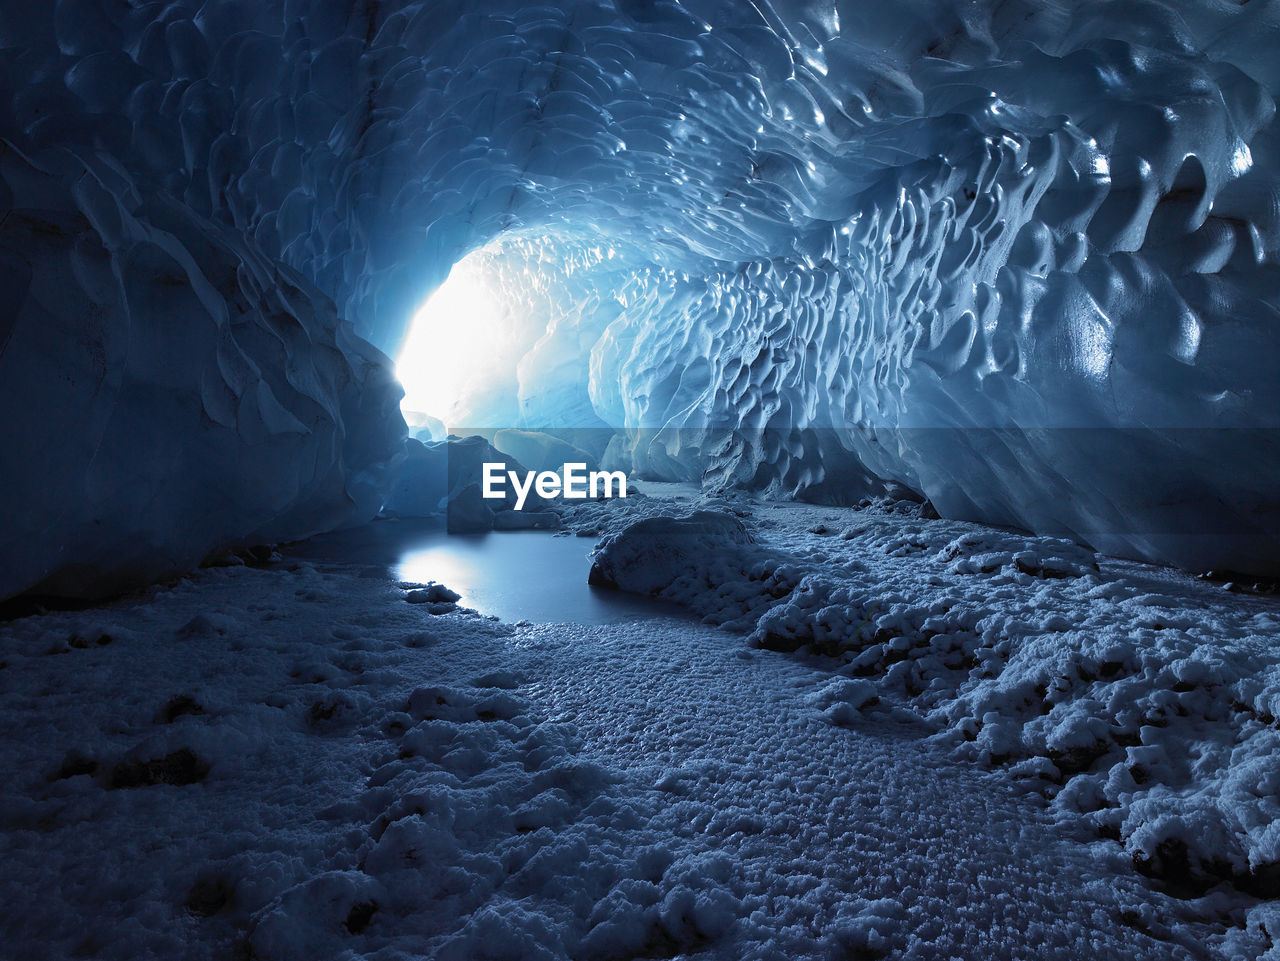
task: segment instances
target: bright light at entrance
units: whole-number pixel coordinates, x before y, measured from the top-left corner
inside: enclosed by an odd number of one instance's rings
[[[418,310],[396,361],[397,376],[407,393],[400,405],[405,412],[426,413],[449,423],[457,423],[458,407],[466,396],[475,394],[495,378],[495,352],[511,337],[501,300],[488,284],[481,258],[467,257],[455,265],[446,280]]]

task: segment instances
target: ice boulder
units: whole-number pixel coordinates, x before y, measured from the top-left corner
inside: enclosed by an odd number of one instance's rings
[[[695,572],[716,554],[739,553],[753,545],[754,541],[740,520],[729,514],[707,511],[700,511],[685,517],[662,516],[645,519],[604,540],[594,556],[588,579],[592,585],[613,587],[641,594],[656,594],[666,589],[677,579]]]
[[[439,515],[445,508],[449,491],[447,442],[425,442],[410,436],[405,442],[405,459],[394,484],[384,501],[383,510],[387,515],[403,517],[431,517]]]
[[[414,412],[416,413],[405,413],[409,436],[423,442],[445,440],[449,432],[445,425],[440,419],[430,415]]]
[[[666,600],[686,606],[710,623],[750,630],[760,616],[797,587],[803,575],[802,569],[784,554],[758,544],[738,518],[730,513],[702,510],[683,517],[651,516],[603,539],[593,557],[588,583]]]
[[[389,514],[406,517],[445,517],[449,533],[483,533],[491,530],[558,529],[561,519],[550,504],[531,490],[517,510],[518,499],[510,484],[504,484],[501,498],[484,498],[484,464],[498,464],[502,471],[514,471],[523,477],[527,473],[520,463],[495,448],[481,436],[452,437],[445,441],[423,443],[411,438],[406,441],[406,462],[383,508]]]

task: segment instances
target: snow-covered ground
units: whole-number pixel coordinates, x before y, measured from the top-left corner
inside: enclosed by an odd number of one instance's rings
[[[667,615],[603,625],[503,622],[457,607],[445,589],[400,582],[384,564],[285,557],[269,565],[215,568],[97,609],[30,616],[0,626],[0,955],[6,958],[509,959],[570,958],[1259,958],[1270,948],[1269,865],[1278,828],[1274,752],[1280,601],[1133,564],[1101,560],[1063,543],[928,519],[895,503],[855,511],[677,495],[584,507],[567,527],[611,536],[598,565],[621,584],[643,577],[711,623]],[[630,522],[697,509],[715,512],[674,535],[666,521],[627,531]]]

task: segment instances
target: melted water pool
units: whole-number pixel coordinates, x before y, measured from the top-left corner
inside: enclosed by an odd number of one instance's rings
[[[335,564],[363,567],[367,576],[385,576],[393,581],[440,582],[461,595],[460,604],[508,621],[561,622],[604,624],[662,615],[690,617],[685,609],[614,590],[591,587],[587,582],[595,540],[535,531],[504,532],[474,535],[451,535],[430,521],[377,521],[360,528],[320,536],[287,548],[287,556],[326,565]]]

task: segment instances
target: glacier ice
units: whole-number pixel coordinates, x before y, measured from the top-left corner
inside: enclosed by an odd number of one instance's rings
[[[504,474],[510,469],[523,476],[526,470],[515,458],[489,444],[482,436],[472,436],[425,443],[413,438],[406,441],[406,456],[382,508],[388,516],[418,518],[444,517],[448,532],[456,534],[472,534],[498,530],[559,529],[561,521],[552,504],[527,488],[524,497],[518,497],[509,487],[501,488],[500,496],[486,498],[483,492],[485,464],[499,464]]]
[[[7,396],[5,574],[0,595],[35,586],[72,591],[88,571],[112,566],[122,581],[182,565],[218,544],[297,534],[370,512],[393,475],[400,435],[384,361],[352,338],[338,316],[380,349],[395,353],[416,308],[462,258],[481,250],[527,341],[506,392],[474,415],[511,428],[621,428],[609,456],[640,473],[847,503],[891,485],[928,499],[941,514],[1071,536],[1101,550],[1185,565],[1278,571],[1280,331],[1280,131],[1275,114],[1280,17],[1271,6],[1152,0],[1123,3],[778,0],[747,5],[726,0],[583,0],[550,7],[505,0],[400,0],[355,6],[330,0],[163,0],[135,7],[88,0],[0,8],[0,132],[6,169],[1,230],[11,308],[0,338]],[[206,380],[217,332],[248,313],[244,337],[299,320],[288,349],[239,347],[252,362]],[[146,366],[152,392],[91,400],[94,363],[112,386]],[[43,294],[26,302],[28,246],[43,259]],[[33,241],[17,210],[50,211]],[[106,419],[125,435],[119,446],[94,446]],[[105,306],[111,332],[95,355],[93,329]]]
[[[0,185],[13,200],[0,229],[0,256],[7,294],[0,368],[0,449],[3,453],[4,496],[0,500],[0,598],[25,591],[91,598],[190,568],[215,551],[294,539],[374,516],[398,464],[405,427],[396,409],[400,393],[385,357],[338,320],[331,303],[294,270],[260,256],[230,231],[161,196],[142,199],[125,173],[99,158],[48,155],[43,166],[9,146],[0,153]]]

